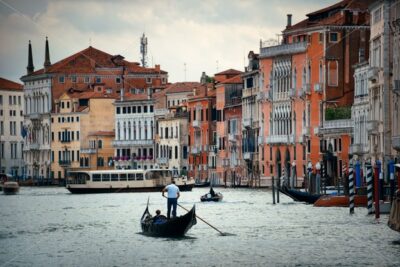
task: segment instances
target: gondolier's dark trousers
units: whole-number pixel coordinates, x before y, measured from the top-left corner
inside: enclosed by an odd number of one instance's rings
[[[176,216],[177,202],[177,198],[168,198],[167,205],[167,218],[170,219],[171,208],[172,206],[172,217],[175,218]]]

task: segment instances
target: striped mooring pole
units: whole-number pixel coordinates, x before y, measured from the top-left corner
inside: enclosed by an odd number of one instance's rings
[[[368,214],[372,214],[373,213],[372,209],[373,203],[373,186],[372,171],[372,167],[371,163],[366,163],[366,170],[367,178],[366,176],[367,184],[367,197],[368,203],[367,201]]]
[[[353,168],[352,164],[350,164],[349,169],[349,202],[350,214],[354,214],[354,181],[353,172]]]
[[[322,160],[321,162],[321,166],[322,178],[322,185],[324,194],[326,194],[326,169],[324,164]]]

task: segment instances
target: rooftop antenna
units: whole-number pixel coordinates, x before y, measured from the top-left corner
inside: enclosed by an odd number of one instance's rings
[[[147,44],[148,46],[147,38],[144,33],[143,34],[140,40],[140,52],[142,56],[141,61],[143,67],[147,67]]]
[[[186,63],[184,63],[184,81],[186,81]]]
[[[219,70],[219,62],[220,61],[216,60],[216,70],[217,74]]]
[[[90,37],[89,39],[89,46],[93,45],[92,44],[92,41]]]

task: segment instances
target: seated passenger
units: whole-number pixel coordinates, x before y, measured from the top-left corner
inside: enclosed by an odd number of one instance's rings
[[[156,210],[156,214],[153,218],[153,224],[160,224],[165,222],[166,221],[166,217],[163,215],[161,215],[161,211],[158,209]]]

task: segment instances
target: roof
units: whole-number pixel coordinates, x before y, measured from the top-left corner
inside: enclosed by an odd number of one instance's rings
[[[241,75],[237,75],[233,77],[225,80],[220,83],[221,84],[239,84],[243,83],[243,80]]]
[[[102,98],[106,98],[115,99],[119,97],[119,94],[115,93],[107,94],[109,93],[93,91],[92,89],[90,90],[83,91],[81,90],[76,90],[71,88],[66,92],[71,98],[86,99]]]
[[[0,77],[0,90],[13,90],[22,91],[23,89],[23,85]]]
[[[170,85],[164,90],[166,94],[174,93],[191,92],[193,91],[193,89],[201,86],[201,83],[197,82],[178,82]]]
[[[139,66],[139,64],[135,62],[129,62],[123,59],[123,57],[119,55],[112,55],[95,48],[91,46],[72,55],[61,60],[53,64],[47,68],[46,73],[94,73],[98,72],[102,68],[122,68],[122,66],[125,66],[127,73],[161,73],[165,74],[168,73],[157,68],[146,68]],[[45,73],[45,69],[40,69],[27,76],[39,75]]]
[[[235,75],[240,74],[243,72],[233,69],[229,69],[224,71],[214,74],[216,75],[214,76],[219,75]]]
[[[306,14],[308,18],[301,21],[291,26],[286,28],[283,32],[290,31],[312,27],[319,26],[337,25],[341,25],[354,24],[353,21],[346,21],[340,13],[337,13],[341,10],[353,10],[366,12],[368,8],[369,4],[372,0],[359,1],[349,0],[344,0],[335,4],[313,12]],[[363,17],[361,21],[360,19],[354,23],[358,25],[369,25],[369,20]]]

